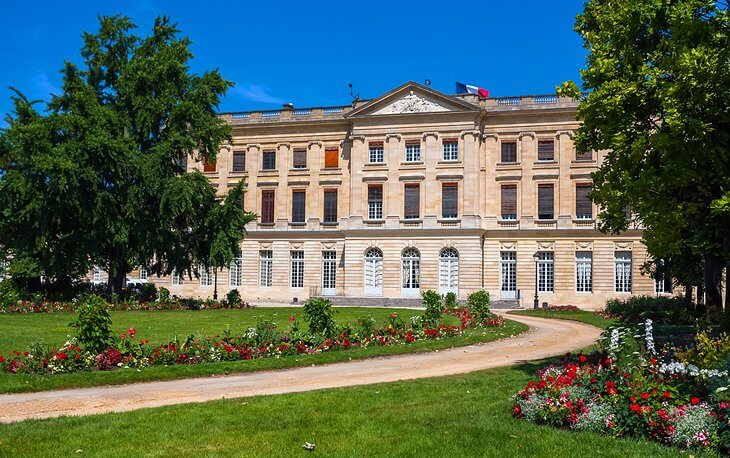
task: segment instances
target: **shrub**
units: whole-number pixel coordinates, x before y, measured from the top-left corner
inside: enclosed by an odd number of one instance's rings
[[[157,289],[154,283],[144,283],[138,286],[138,300],[145,302],[151,302],[156,300],[157,296]]]
[[[106,301],[102,297],[95,295],[91,295],[80,298],[76,320],[69,325],[76,330],[76,339],[89,351],[96,355],[109,348],[112,342],[111,318],[108,312]]]
[[[451,292],[450,292],[445,295],[444,300],[444,307],[448,309],[453,309],[457,307],[457,297],[455,293]]]
[[[432,290],[423,291],[422,293],[423,304],[426,310],[423,316],[423,321],[426,326],[438,326],[441,320],[443,312],[442,300],[440,295],[436,292]]]
[[[15,289],[10,280],[2,280],[0,283],[0,307],[7,308],[16,305],[20,297],[19,292]]]
[[[486,321],[490,316],[490,296],[488,292],[484,290],[480,290],[472,293],[468,296],[468,308],[475,321],[480,322]]]
[[[303,315],[308,324],[310,332],[328,337],[336,335],[336,324],[334,318],[334,313],[332,309],[332,304],[329,299],[321,298],[314,298],[306,301],[303,307],[304,311]]]
[[[164,287],[160,287],[158,291],[158,298],[159,302],[168,302],[170,299],[170,290]]]
[[[226,297],[226,303],[228,307],[235,307],[233,308],[240,306],[242,303],[241,295],[237,289],[234,289],[229,291]]]
[[[730,353],[730,335],[726,334],[722,334],[717,337],[713,337],[706,331],[701,331],[695,337],[694,345],[687,349],[676,353],[680,361],[686,364],[692,364],[703,369],[715,369]]]
[[[677,297],[633,296],[625,300],[615,299],[608,300],[606,304],[606,311],[612,315],[618,317],[621,321],[637,323],[642,322],[647,319],[651,319],[655,322],[669,324],[686,324],[693,323],[694,319],[698,317],[693,310],[688,310],[682,303],[682,299]]]

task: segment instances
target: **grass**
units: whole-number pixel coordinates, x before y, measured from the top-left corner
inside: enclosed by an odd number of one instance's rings
[[[618,320],[612,319],[606,319],[599,316],[590,311],[561,311],[539,310],[518,310],[516,311],[510,311],[509,314],[533,316],[536,317],[562,319],[577,321],[592,325],[602,329],[606,329],[611,326],[618,323]]]
[[[0,425],[0,456],[70,456],[78,453],[87,456],[342,456],[493,456],[497,457],[528,456],[599,456],[612,457],[677,456],[680,451],[653,443],[611,438],[590,433],[575,433],[537,425],[512,418],[510,396],[524,386],[543,362],[456,376],[293,394],[225,400],[120,413],[30,421],[9,425]],[[301,448],[305,441],[316,444],[315,452],[306,452]]]
[[[525,332],[527,326],[509,320],[503,328],[470,329],[462,336],[436,340],[424,340],[405,345],[327,352],[315,355],[257,359],[246,361],[224,362],[190,365],[154,366],[138,371],[134,369],[110,371],[97,371],[50,375],[37,375],[0,373],[0,393],[40,391],[54,389],[122,384],[156,380],[164,380],[288,368],[314,364],[325,364],[380,356],[430,351],[491,341]],[[257,316],[273,320],[283,327],[288,326],[288,318],[292,313],[301,315],[302,308],[263,308],[238,310],[113,312],[114,330],[121,332],[135,325],[138,338],[149,338],[152,343],[166,342],[176,335],[184,337],[190,334],[216,335],[221,334],[226,325],[230,323],[232,332],[242,332],[249,326],[256,325]],[[0,349],[26,349],[32,341],[42,339],[47,343],[62,344],[70,330],[66,325],[73,319],[73,315],[69,313],[37,315],[0,315]],[[369,314],[380,322],[396,310],[404,320],[419,314],[418,310],[399,310],[379,308],[337,308],[335,317],[339,323],[344,323]],[[445,317],[448,322],[459,323],[455,317]]]

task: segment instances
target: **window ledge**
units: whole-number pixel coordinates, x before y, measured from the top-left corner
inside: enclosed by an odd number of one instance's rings
[[[289,226],[296,227],[304,227],[308,224],[305,222],[289,222]]]
[[[368,162],[364,164],[364,166],[369,167],[378,167],[387,166],[387,163],[385,162]]]
[[[324,221],[320,223],[323,226],[338,226],[339,222],[335,221],[325,222]]]
[[[402,166],[419,166],[424,165],[424,162],[422,161],[412,161],[410,162],[406,161],[399,164]]]
[[[310,171],[311,170],[307,167],[308,168],[290,168],[289,171],[290,173],[294,173],[298,172],[303,173],[309,173]]]
[[[555,160],[546,160],[542,161],[538,160],[533,163],[535,165],[557,165],[559,161]]]
[[[519,161],[517,162],[498,162],[497,165],[499,167],[511,167],[520,166],[521,164]]]
[[[365,219],[362,221],[366,224],[383,224],[385,221],[385,219]]]
[[[234,175],[236,176],[243,175],[247,175],[248,173],[249,172],[245,170],[241,171],[236,171],[232,170],[228,173],[230,173],[230,175]]]
[[[341,167],[325,167],[320,170],[323,172],[340,172],[342,171]]]
[[[265,223],[259,222],[257,225],[260,227],[274,227],[275,225],[275,223]]]
[[[442,160],[438,161],[438,164],[444,164],[451,165],[458,164],[462,163],[462,161],[458,159],[454,159],[456,160]]]
[[[266,175],[267,174],[278,174],[278,169],[262,169],[257,173]]]
[[[514,219],[504,218],[498,218],[498,223],[503,224],[515,224],[519,222],[519,219],[515,218]]]
[[[459,223],[462,221],[458,218],[440,218],[442,219],[437,219],[437,222],[441,224],[447,223],[445,224],[455,223]]]
[[[420,224],[424,221],[420,218],[416,218],[410,219],[403,218],[405,219],[400,219],[400,223],[405,224]]]

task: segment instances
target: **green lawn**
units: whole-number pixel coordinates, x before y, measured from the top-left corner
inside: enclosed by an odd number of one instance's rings
[[[605,329],[619,322],[614,319],[605,319],[595,314],[591,311],[560,311],[538,310],[518,310],[508,312],[508,314],[523,315],[547,318],[551,318],[571,320],[582,322],[588,324],[604,329]]]
[[[387,355],[429,351],[495,340],[524,332],[527,326],[509,320],[503,328],[469,329],[463,336],[434,340],[424,340],[405,345],[327,352],[315,355],[285,357],[191,365],[156,366],[138,370],[98,371],[51,375],[33,375],[0,373],[0,393],[37,391],[53,389],[130,383],[136,382],[194,377],[286,368],[315,364],[322,364]],[[281,327],[288,327],[288,318],[291,313],[301,316],[302,308],[260,308],[240,310],[116,312],[112,314],[115,330],[121,332],[131,326],[136,326],[138,339],[148,338],[153,343],[165,342],[176,335],[183,337],[192,334],[212,335],[221,334],[226,324],[230,324],[232,332],[238,333],[255,324],[258,316],[276,321]],[[47,343],[62,344],[70,330],[66,325],[73,319],[73,315],[68,313],[52,314],[0,315],[0,348],[5,353],[13,349],[25,349],[34,341],[42,340]],[[415,310],[373,308],[336,308],[336,316],[338,323],[344,323],[369,314],[380,322],[395,311],[406,320],[422,312]],[[458,323],[457,318],[445,317],[446,322]]]
[[[486,456],[505,457],[520,456],[615,457],[678,456],[678,450],[651,443],[614,439],[589,433],[574,433],[536,425],[511,417],[511,394],[520,389],[544,362],[509,368],[494,369],[466,375],[293,394],[228,400],[77,418],[38,420],[0,426],[0,456],[71,456],[78,453],[84,456],[443,456]],[[310,453],[301,449],[304,442],[316,443],[316,450]]]

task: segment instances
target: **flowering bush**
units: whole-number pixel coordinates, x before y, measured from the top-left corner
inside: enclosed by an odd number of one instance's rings
[[[654,345],[652,321],[646,320],[642,334],[634,334],[630,328],[615,328],[609,331],[599,351],[589,355],[567,355],[558,362],[538,371],[536,380],[531,380],[514,398],[513,415],[533,422],[562,428],[597,432],[617,436],[639,437],[685,448],[713,448],[726,441],[724,437],[730,435],[722,430],[727,423],[728,404],[717,399],[708,388],[708,382],[718,376],[727,376],[727,372],[699,368],[671,359],[671,352],[657,353]]]
[[[252,308],[256,306],[245,301],[237,305],[231,304],[226,301],[218,301],[195,299],[188,299],[172,298],[162,293],[165,288],[160,288],[160,298],[156,300],[143,301],[132,300],[113,302],[107,302],[107,308],[111,311],[165,310],[188,310],[221,309],[227,308],[242,309]],[[75,312],[79,305],[79,301],[75,300],[68,302],[37,300],[22,300],[18,299],[7,302],[0,301],[0,314],[9,313],[42,313],[65,312]]]
[[[693,323],[696,318],[699,318],[695,311],[691,311],[682,303],[682,299],[678,297],[650,296],[633,296],[624,300],[618,299],[612,299],[606,302],[606,312],[612,316],[624,322],[640,323],[647,319],[666,324],[688,324]]]
[[[488,292],[484,290],[479,290],[470,294],[467,299],[467,306],[471,314],[475,316],[479,320],[487,320],[491,313],[490,310],[490,296]]]
[[[132,327],[119,336],[115,336],[111,345],[99,352],[92,352],[72,338],[58,350],[46,348],[33,348],[23,353],[15,351],[5,357],[0,354],[0,371],[16,373],[50,374],[88,370],[109,370],[123,368],[143,368],[149,366],[165,366],[175,364],[193,364],[245,360],[260,358],[313,354],[330,351],[406,344],[421,340],[446,338],[462,335],[468,327],[500,327],[505,323],[501,317],[491,317],[483,321],[474,321],[466,309],[457,308],[446,312],[460,318],[460,325],[446,325],[413,327],[406,324],[396,312],[392,313],[380,328],[371,317],[361,318],[354,322],[335,329],[332,336],[312,332],[306,333],[302,332],[294,315],[290,316],[288,329],[282,330],[270,321],[260,320],[255,327],[250,327],[240,335],[233,336],[228,328],[222,337],[200,337],[190,336],[185,339],[177,339],[158,346],[150,345],[148,340],[137,340],[137,330]]]

